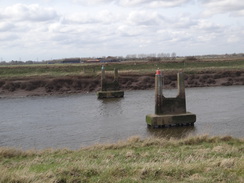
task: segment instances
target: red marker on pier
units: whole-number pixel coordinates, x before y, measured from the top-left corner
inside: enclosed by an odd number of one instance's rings
[[[161,75],[161,72],[158,68],[156,71],[156,75]]]

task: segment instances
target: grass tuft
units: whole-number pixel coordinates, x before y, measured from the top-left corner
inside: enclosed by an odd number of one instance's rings
[[[12,148],[6,148],[0,147],[0,158],[8,158],[21,157],[25,157],[31,154],[30,152],[24,152],[24,151]]]

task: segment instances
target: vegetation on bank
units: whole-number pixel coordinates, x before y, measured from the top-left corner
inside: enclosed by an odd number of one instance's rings
[[[159,62],[122,62],[118,63],[90,64],[48,64],[44,65],[39,64],[25,65],[0,66],[0,74],[1,78],[13,78],[32,77],[41,76],[52,77],[65,76],[70,75],[68,76],[87,75],[95,75],[100,72],[102,65],[105,65],[107,71],[111,71],[115,68],[118,68],[120,73],[126,72],[127,73],[153,73],[157,68],[161,69],[165,71],[175,71],[184,69],[185,72],[199,72],[207,70],[228,70],[239,69],[244,70],[244,60],[236,59],[237,60],[219,61],[214,60],[210,61],[198,61],[200,60],[192,61],[187,61],[183,60],[181,61]]]
[[[119,142],[115,144],[99,145],[73,150],[62,149],[58,150],[28,151],[24,151],[7,148],[0,148],[0,182],[16,182],[20,183],[33,182],[55,182],[59,183],[68,182],[157,182],[244,182],[244,140],[230,137],[217,137],[199,136],[197,137],[190,137],[180,140],[156,138],[141,139],[137,137],[132,137],[125,141]]]

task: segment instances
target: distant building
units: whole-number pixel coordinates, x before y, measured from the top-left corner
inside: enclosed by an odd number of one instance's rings
[[[79,58],[67,58],[65,59],[64,59],[60,62],[63,63],[81,63],[81,59]]]
[[[84,63],[101,63],[116,62],[120,62],[120,60],[115,57],[106,57],[108,58],[103,58],[89,59],[85,60]]]
[[[118,58],[109,56],[110,57],[100,59],[100,62],[104,63],[105,62],[120,62],[120,60]]]
[[[89,60],[85,60],[84,63],[99,63],[101,61],[98,59],[87,59]]]

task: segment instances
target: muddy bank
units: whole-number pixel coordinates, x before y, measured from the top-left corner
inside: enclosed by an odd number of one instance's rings
[[[41,77],[12,79],[4,80],[0,80],[0,98],[9,97],[41,96],[46,95],[71,94],[74,93],[83,93],[92,92],[100,90],[100,76],[95,76],[91,77],[85,76],[67,76],[65,77],[55,78]],[[221,86],[240,85],[244,85],[244,71],[224,71],[220,72],[207,71],[191,74],[185,74],[185,83],[186,87],[198,87]],[[125,74],[121,73],[119,77],[120,86],[122,90],[139,90],[150,89],[154,88],[154,73],[145,75],[131,74]],[[177,79],[176,73],[166,73],[164,76],[164,88],[175,88]],[[108,79],[112,80],[114,76],[107,76]]]

